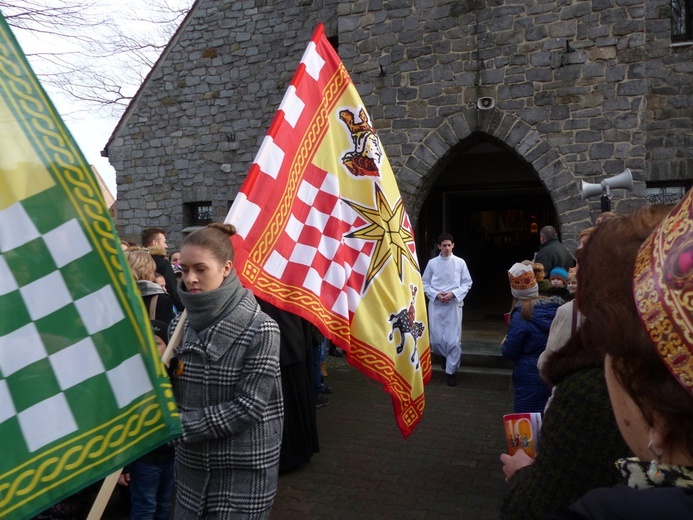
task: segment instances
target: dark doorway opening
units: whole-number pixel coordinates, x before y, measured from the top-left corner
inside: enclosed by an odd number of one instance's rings
[[[465,319],[502,320],[502,314],[508,311],[511,300],[507,271],[513,263],[527,259],[531,260],[539,247],[538,231],[545,225],[556,226],[557,220],[552,200],[531,165],[503,143],[485,134],[475,133],[457,145],[442,160],[435,183],[422,207],[417,224],[417,251],[423,271],[428,260],[437,253],[436,239],[444,230],[455,237],[454,253],[467,261],[474,286],[465,300]]]

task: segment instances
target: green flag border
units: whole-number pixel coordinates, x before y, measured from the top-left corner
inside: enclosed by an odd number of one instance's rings
[[[62,188],[80,219],[80,225],[102,261],[122,309],[146,351],[143,356],[150,377],[159,390],[148,394],[132,403],[123,413],[87,432],[82,433],[45,451],[0,476],[0,518],[13,518],[15,514],[31,517],[58,501],[95,482],[150,450],[179,435],[181,431],[178,413],[167,374],[159,358],[147,314],[119,242],[114,224],[92,171],[32,70],[4,17],[0,13],[0,92],[44,166],[58,186]],[[53,495],[49,501],[41,501],[40,496],[96,468],[99,474],[68,488],[59,496]],[[139,443],[143,449],[116,463],[114,458]],[[164,428],[169,429],[165,440],[153,441],[152,436]]]

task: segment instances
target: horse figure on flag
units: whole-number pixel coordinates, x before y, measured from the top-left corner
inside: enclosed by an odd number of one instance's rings
[[[418,356],[418,351],[416,347],[417,341],[423,334],[425,327],[423,323],[416,321],[415,299],[418,289],[414,284],[410,286],[412,296],[409,308],[400,310],[397,314],[391,314],[389,320],[392,324],[392,329],[388,337],[389,341],[393,341],[395,329],[400,332],[400,343],[396,349],[397,354],[401,354],[404,348],[407,333],[414,339],[414,346],[410,360],[418,369],[419,365]]]

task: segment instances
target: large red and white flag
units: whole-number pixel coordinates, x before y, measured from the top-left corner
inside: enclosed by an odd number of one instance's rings
[[[398,426],[406,438],[421,418],[424,407],[424,385],[430,380],[431,367],[426,310],[412,228],[385,152],[362,102],[348,74],[320,25],[316,30],[275,117],[226,220],[237,228],[235,265],[242,282],[258,296],[287,311],[297,314],[316,324],[327,337],[346,351],[348,362],[381,383],[392,396]]]

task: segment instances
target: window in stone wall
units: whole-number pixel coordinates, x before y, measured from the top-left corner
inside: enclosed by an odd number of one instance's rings
[[[657,204],[674,204],[678,202],[690,188],[692,183],[691,181],[669,181],[661,182],[654,181],[646,183],[646,197],[647,203],[652,205]]]
[[[672,14],[672,27],[671,36],[672,42],[693,41],[693,0],[671,0]]]
[[[337,53],[338,53],[339,45],[339,40],[338,35],[334,35],[336,36],[328,36],[327,39]]]
[[[212,223],[214,214],[213,213],[212,205],[210,201],[203,201],[205,202],[184,203],[184,215],[188,226],[203,226]]]

